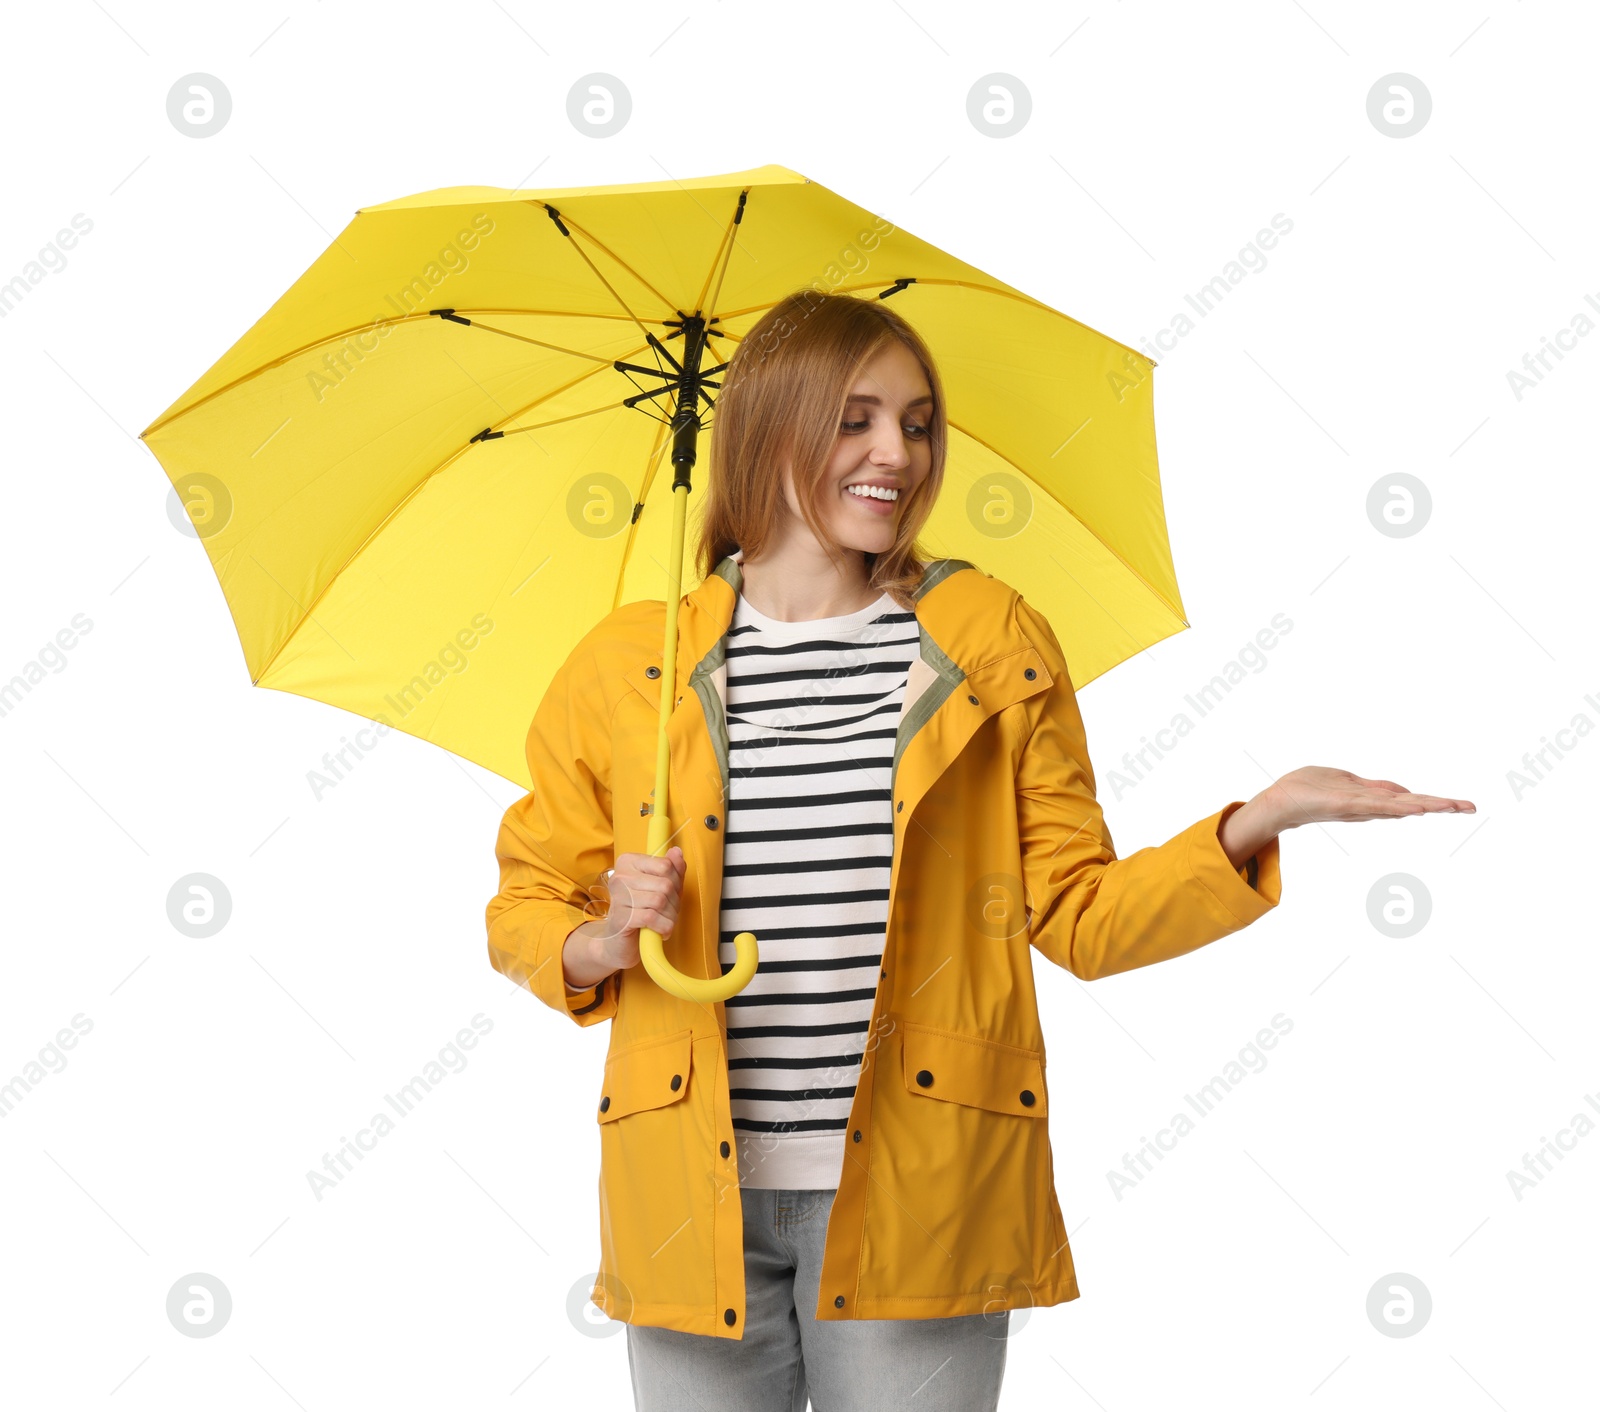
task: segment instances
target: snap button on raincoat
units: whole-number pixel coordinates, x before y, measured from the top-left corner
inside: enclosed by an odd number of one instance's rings
[[[928,566],[914,597],[921,652],[912,665],[892,758],[893,856],[884,957],[828,1230],[816,1319],[941,1317],[1069,1301],[1080,1294],[1051,1170],[1049,1081],[1034,988],[1032,950],[1087,981],[1176,957],[1242,928],[1279,904],[1278,841],[1235,870],[1216,836],[1236,800],[1168,840],[1118,859],[1099,807],[1076,694],[1051,625],[1011,587],[962,560],[939,560]],[[724,1009],[676,999],[634,967],[569,996],[560,961],[566,935],[597,912],[588,891],[621,852],[645,852],[658,722],[665,602],[647,600],[619,607],[585,636],[550,683],[526,738],[533,790],[504,813],[496,844],[501,886],[485,911],[492,966],[579,1025],[613,1022],[608,1057],[594,1098],[601,1141],[600,1270],[591,1298],[614,1319],[739,1339],[745,1312],[742,1224]],[[717,977],[723,845],[728,777],[724,645],[743,575],[732,555],[680,602],[678,668],[670,727],[672,840],[685,852],[686,878],[666,957],[685,974]]]

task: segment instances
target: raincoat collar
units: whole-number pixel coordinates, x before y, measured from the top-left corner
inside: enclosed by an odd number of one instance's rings
[[[732,622],[744,578],[738,557],[728,554],[682,603],[687,612],[680,615],[677,673],[679,696],[691,690],[700,697],[726,796],[728,780],[728,739],[726,725],[726,636]],[[933,588],[972,564],[966,560],[942,559],[929,562],[912,594],[919,634],[919,657],[913,661],[902,708],[894,760],[897,766],[907,741],[966,676],[967,672],[942,644],[961,635],[957,621],[935,615],[932,627],[925,599]]]
[[[690,610],[680,623],[678,675],[691,686],[698,675],[707,678],[723,665],[723,640],[730,628],[743,581],[742,567],[736,555],[725,556],[706,579],[684,599],[684,606]],[[922,659],[953,684],[963,679],[965,672],[934,638],[922,600],[933,588],[961,570],[976,568],[968,560],[938,559],[928,563],[912,596],[922,642]],[[949,637],[953,624],[940,624]]]
[[[893,753],[893,778],[898,779],[902,756],[944,704],[963,685],[963,700],[978,709],[963,712],[962,722],[949,732],[937,732],[928,773],[920,771],[912,792],[918,796],[984,717],[1049,686],[1053,678],[1032,642],[1016,623],[1014,592],[965,560],[947,558],[930,561],[912,594],[919,635],[919,654],[911,665]],[[678,707],[691,692],[698,697],[716,759],[723,799],[728,793],[725,638],[732,622],[744,576],[737,558],[729,554],[680,604],[673,704]],[[659,686],[647,677],[648,669],[641,663],[628,678],[651,701],[658,699]],[[968,592],[936,591],[949,581],[962,582],[965,570],[973,571]]]

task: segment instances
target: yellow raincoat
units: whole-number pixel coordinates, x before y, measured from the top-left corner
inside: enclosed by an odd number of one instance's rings
[[[921,655],[912,664],[893,754],[894,841],[885,952],[827,1235],[817,1319],[929,1318],[1065,1302],[1080,1294],[1054,1185],[1047,1129],[1051,1101],[1029,947],[1086,981],[1173,958],[1244,927],[1280,901],[1278,841],[1234,870],[1216,835],[1237,800],[1162,843],[1118,860],[1102,816],[1074,688],[1051,625],[1011,587],[960,559],[929,565],[915,596]],[[634,967],[569,996],[560,957],[566,935],[597,912],[588,891],[621,852],[644,852],[654,776],[665,603],[651,600],[617,608],[578,644],[538,705],[526,743],[533,790],[505,812],[497,839],[500,888],[486,909],[491,964],[579,1025],[613,1021],[607,1062],[594,1099],[601,1134],[600,1271],[591,1297],[613,1319],[739,1339],[745,1314],[742,1226],[723,1008],[676,1000]],[[667,956],[683,973],[720,976],[717,948],[728,771],[723,644],[743,575],[732,555],[682,601],[670,741],[673,841],[684,849],[687,873]]]

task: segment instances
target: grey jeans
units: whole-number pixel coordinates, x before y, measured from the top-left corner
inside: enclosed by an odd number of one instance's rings
[[[741,1188],[746,1277],[746,1326],[741,1340],[733,1340],[649,1326],[626,1326],[629,1363],[637,1412],[806,1412],[808,1395],[814,1412],[995,1412],[1004,1368],[1009,1317],[1008,1312],[924,1319],[814,1321],[824,1241],[835,1190],[777,1190]]]

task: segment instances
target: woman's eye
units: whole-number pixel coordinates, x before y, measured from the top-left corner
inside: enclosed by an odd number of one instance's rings
[[[929,433],[928,427],[918,424],[910,424],[902,429],[914,439],[924,439]],[[840,424],[842,431],[853,432],[864,431],[871,424],[866,420],[858,421],[845,421]]]

